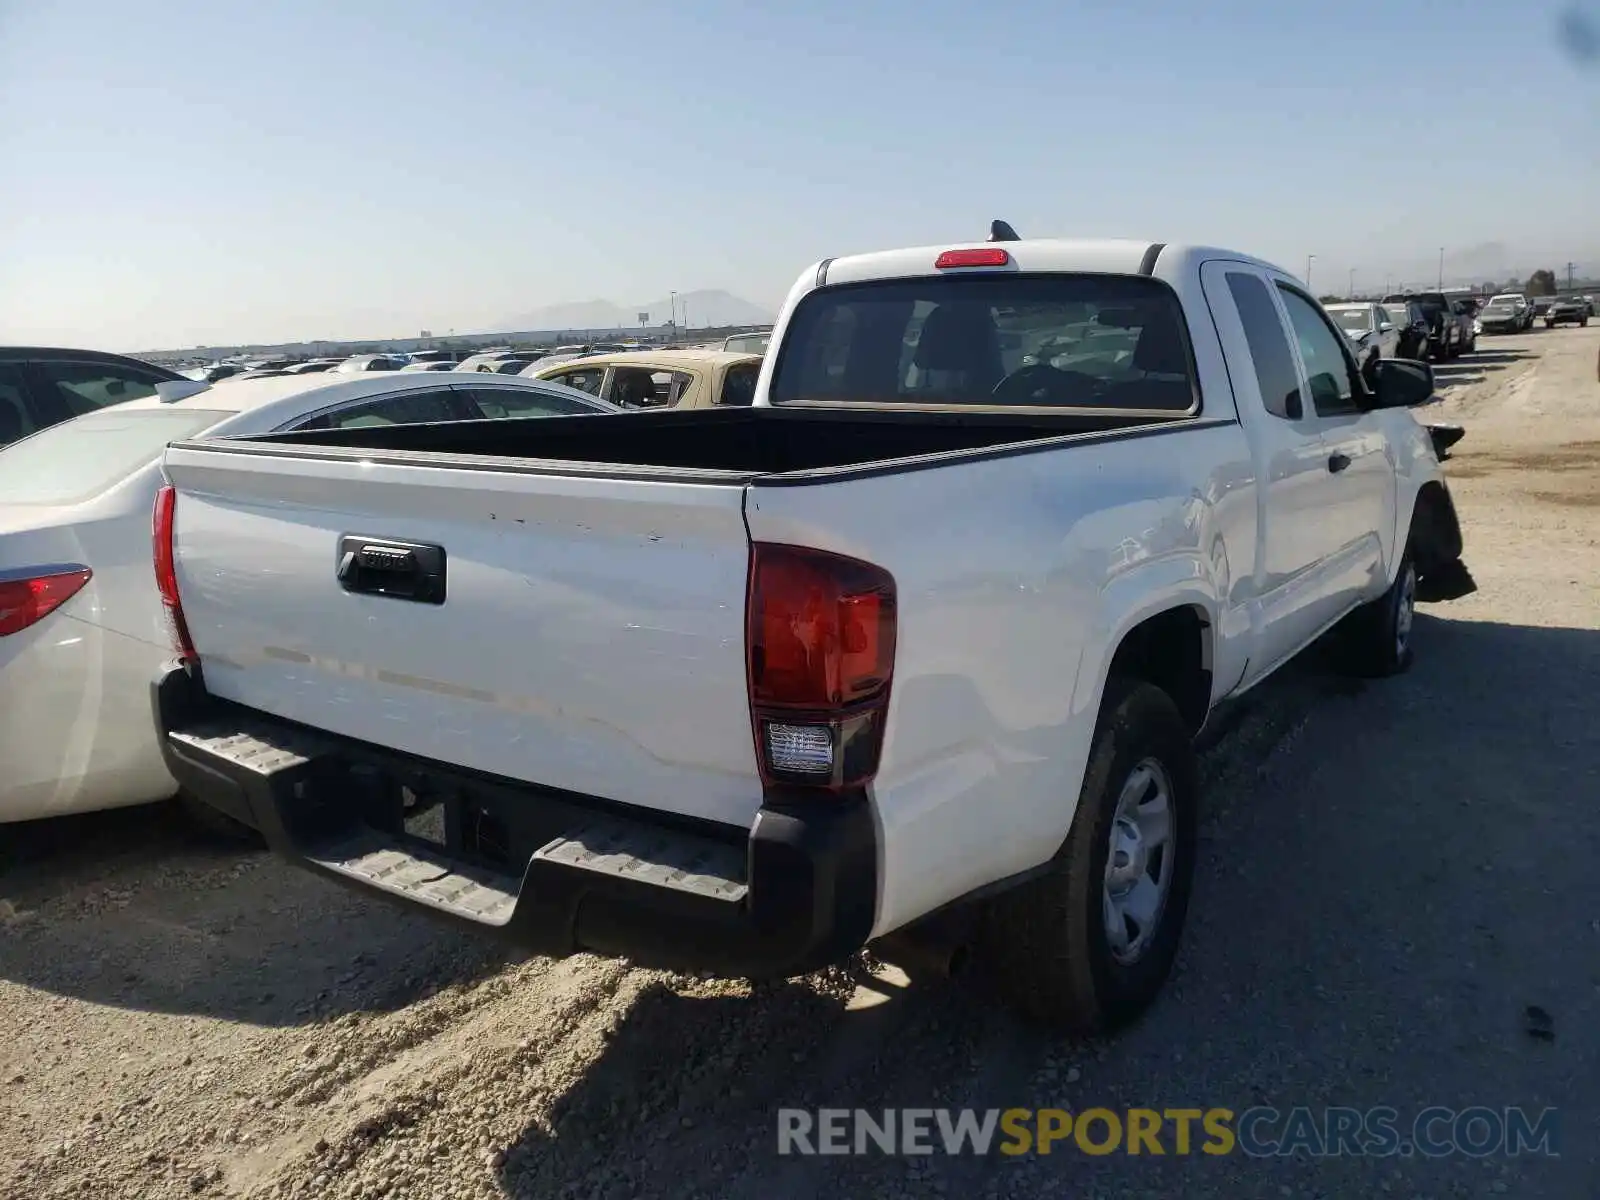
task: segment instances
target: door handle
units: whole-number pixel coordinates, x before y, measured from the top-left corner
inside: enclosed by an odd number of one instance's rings
[[[1328,458],[1328,469],[1330,473],[1337,473],[1341,472],[1351,465],[1351,459],[1346,455],[1342,453],[1335,453]]]
[[[347,535],[339,540],[336,574],[340,586],[347,592],[383,596],[436,605],[444,604],[446,588],[446,555],[443,547],[438,545]]]

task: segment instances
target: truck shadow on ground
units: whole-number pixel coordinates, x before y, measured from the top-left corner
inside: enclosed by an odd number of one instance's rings
[[[783,1158],[776,1152],[779,1108],[1202,1106],[1389,1104],[1413,1116],[1426,1104],[1550,1105],[1590,1112],[1600,1097],[1600,1053],[1584,1033],[1600,1016],[1590,958],[1571,954],[1594,914],[1550,899],[1590,889],[1600,830],[1591,818],[1600,739],[1592,680],[1600,677],[1600,632],[1451,620],[1419,616],[1417,667],[1397,680],[1318,685],[1311,670],[1291,670],[1229,736],[1250,738],[1263,720],[1286,732],[1227,768],[1213,766],[1188,935],[1175,977],[1150,1014],[1108,1043],[1072,1043],[1013,1019],[991,996],[980,971],[952,983],[914,980],[874,1008],[851,1009],[843,972],[732,997],[658,985],[641,996],[546,1124],[528,1128],[506,1156],[500,1182],[510,1196],[684,1194],[757,1197],[922,1194],[934,1178],[948,1195],[1059,1193],[1248,1196],[1375,1194],[1379,1177],[1399,1194],[1456,1192],[1468,1179],[1462,1159],[1213,1159],[1093,1157],[1073,1152],[1046,1158]],[[1587,1151],[1555,1161],[1534,1156],[1464,1164],[1484,1181],[1507,1179],[1511,1194],[1580,1194],[1556,1184],[1593,1168]],[[1554,1013],[1555,1041],[1530,1036],[1522,1021],[1530,1004]]]
[[[420,1000],[445,986],[487,975],[508,961],[507,951],[486,941],[440,935],[438,926],[299,871],[261,851],[222,845],[194,831],[173,807],[160,805],[5,826],[0,847],[0,978],[53,994],[117,1008],[212,1017],[266,1026],[303,1025],[352,1011],[392,1011]]]

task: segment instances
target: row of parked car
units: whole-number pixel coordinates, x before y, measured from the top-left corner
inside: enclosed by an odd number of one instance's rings
[[[1360,353],[1422,360],[1445,361],[1476,350],[1480,334],[1524,332],[1541,319],[1547,329],[1563,324],[1587,325],[1594,312],[1594,300],[1589,296],[1531,298],[1519,293],[1503,293],[1485,299],[1433,291],[1392,294],[1379,301],[1357,301],[1328,304],[1327,308]]]
[[[417,372],[462,371],[515,375],[577,358],[686,348],[678,344],[655,345],[636,341],[562,345],[538,349],[502,347],[465,356],[446,350],[356,354],[340,357],[291,357],[252,360],[236,359],[190,368],[185,373],[188,378],[214,383],[224,380],[321,373],[358,373],[396,371]],[[692,348],[741,353],[764,353],[771,333],[757,332],[730,335],[721,342]]]

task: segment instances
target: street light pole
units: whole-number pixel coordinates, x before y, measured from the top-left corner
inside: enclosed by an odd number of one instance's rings
[[[1348,295],[1351,300],[1355,299],[1354,285],[1355,269],[1351,268],[1349,271],[1349,278]]]
[[[1305,283],[1309,292],[1311,286],[1312,265],[1316,256],[1313,254],[1308,254],[1306,262]]]
[[[1444,247],[1441,246],[1439,250],[1438,290],[1442,291],[1443,285],[1443,275]]]
[[[669,293],[669,303],[671,307],[671,311],[670,322],[672,330],[672,340],[675,341],[679,340],[678,329],[676,295],[675,291]]]

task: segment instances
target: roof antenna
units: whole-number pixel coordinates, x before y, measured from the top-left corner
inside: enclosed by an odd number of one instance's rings
[[[991,242],[1014,241],[1021,240],[1019,236],[1007,222],[998,219],[991,222],[990,236],[987,240]]]

